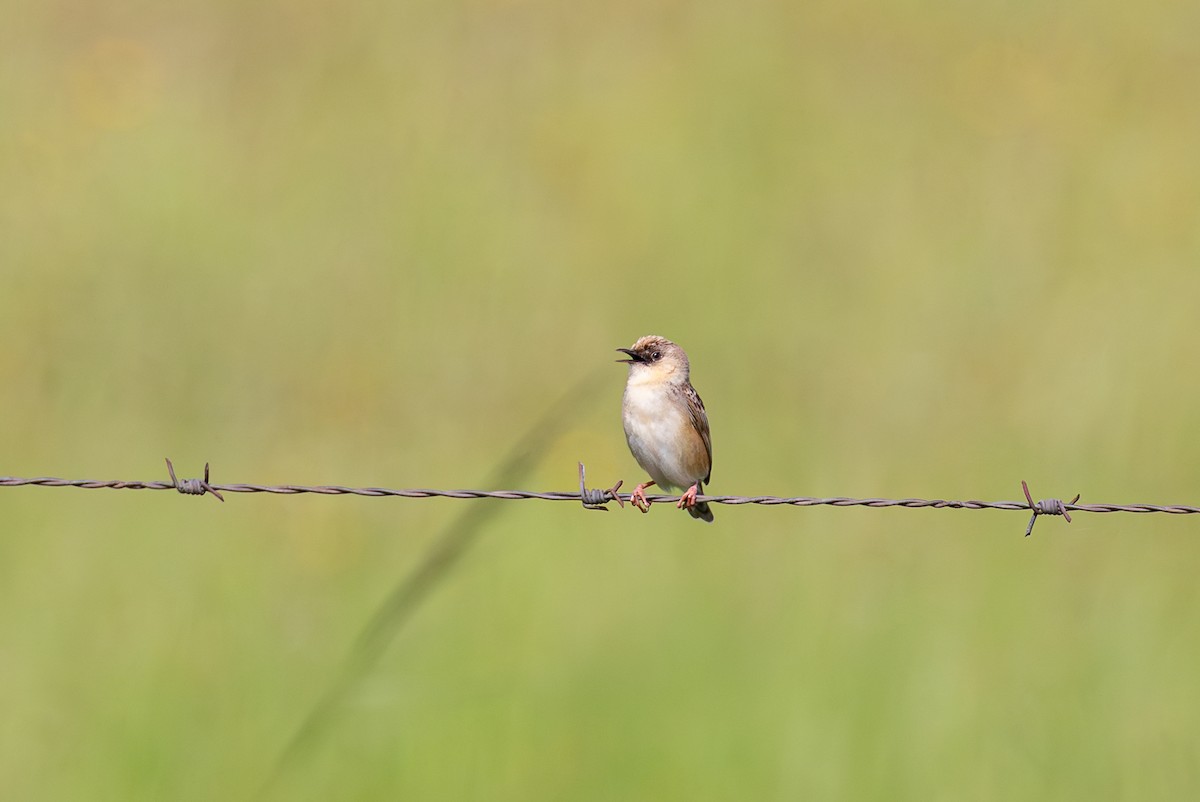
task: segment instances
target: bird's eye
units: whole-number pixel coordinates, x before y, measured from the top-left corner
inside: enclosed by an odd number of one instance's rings
[[[651,356],[653,361],[657,361],[661,359],[661,351],[654,351]]]

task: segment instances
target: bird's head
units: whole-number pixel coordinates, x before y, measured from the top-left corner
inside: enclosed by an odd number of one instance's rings
[[[655,335],[646,335],[637,340],[631,348],[621,348],[615,349],[627,355],[628,359],[616,360],[630,365],[629,381],[633,383],[671,382],[684,383],[688,381],[689,373],[689,362],[684,350],[668,339]]]

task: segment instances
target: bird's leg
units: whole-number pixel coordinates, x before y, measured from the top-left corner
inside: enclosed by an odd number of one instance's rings
[[[645,495],[644,490],[657,484],[652,480],[639,484],[635,487],[631,495],[630,502],[644,513],[648,512],[650,504]]]
[[[696,497],[698,493],[698,487],[699,483],[695,483],[685,491],[677,503],[677,507],[681,509],[693,507],[696,503]]]

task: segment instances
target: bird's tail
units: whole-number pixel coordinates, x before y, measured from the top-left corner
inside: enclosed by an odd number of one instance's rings
[[[688,513],[694,518],[702,520],[710,523],[714,521],[714,516],[707,502],[699,502],[691,506],[686,508]],[[697,489],[699,493],[703,493],[703,487],[698,485]]]

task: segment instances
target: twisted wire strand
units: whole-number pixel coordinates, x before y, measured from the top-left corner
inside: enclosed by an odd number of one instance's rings
[[[1026,501],[994,501],[905,498],[901,499],[845,497],[698,495],[695,500],[714,504],[811,507],[816,506],[884,508],[985,509],[1034,511],[1037,515],[1058,514],[1062,512],[1200,514],[1200,507],[1185,505],[1068,503],[1053,499],[1037,502],[1032,506]],[[336,496],[349,495],[371,497],[530,500],[584,502],[591,506],[609,500],[629,502],[632,494],[607,490],[559,491],[541,492],[518,490],[500,490],[358,487],[335,485],[269,485],[244,483],[222,484],[204,482],[209,492],[232,493],[266,493],[280,495],[314,494]],[[180,489],[195,480],[181,480],[176,482],[69,479],[54,477],[20,477],[0,476],[0,487],[38,486],[43,487],[72,487],[85,489],[170,490],[195,494],[195,490]],[[652,502],[677,502],[679,495],[650,494],[645,497]]]

